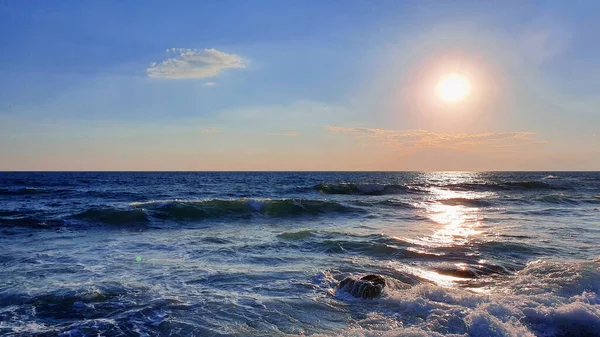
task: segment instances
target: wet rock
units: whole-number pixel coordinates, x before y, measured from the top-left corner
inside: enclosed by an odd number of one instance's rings
[[[369,299],[375,298],[379,296],[386,285],[386,281],[382,276],[378,275],[370,274],[363,277],[357,280],[352,277],[347,277],[339,283],[338,288],[341,290],[347,291],[349,293],[353,296],[358,298]]]

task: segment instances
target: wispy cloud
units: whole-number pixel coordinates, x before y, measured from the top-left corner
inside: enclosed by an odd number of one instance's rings
[[[219,128],[215,127],[211,127],[209,128],[202,129],[201,128],[200,133],[209,134],[219,133],[222,131]]]
[[[503,148],[519,146],[526,144],[546,144],[547,142],[533,140],[534,132],[495,132],[473,133],[439,133],[422,130],[411,130],[405,131],[389,130],[373,128],[351,128],[336,126],[327,126],[326,128],[331,132],[349,135],[357,139],[372,142],[376,145],[391,147],[412,151],[430,148],[461,150],[475,150],[484,146],[487,150],[494,149],[498,150]]]
[[[180,79],[206,78],[215,76],[224,69],[233,68],[245,68],[244,60],[240,56],[219,51],[215,49],[206,49],[202,50],[194,49],[171,48],[167,49],[167,53],[174,56],[160,63],[154,62],[146,71],[149,77],[157,78]]]
[[[207,82],[202,85],[204,86],[214,86],[215,84],[215,82]]]
[[[291,131],[293,132],[289,132],[279,133],[272,134],[270,135],[277,136],[294,137],[300,136],[300,133]]]

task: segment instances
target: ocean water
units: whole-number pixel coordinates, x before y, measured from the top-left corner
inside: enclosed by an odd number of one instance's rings
[[[600,336],[600,173],[586,172],[479,173],[475,172],[271,173],[118,173],[0,172],[0,336],[509,336]],[[346,276],[359,277],[368,274],[384,275],[387,285],[378,299],[357,299],[336,286]]]

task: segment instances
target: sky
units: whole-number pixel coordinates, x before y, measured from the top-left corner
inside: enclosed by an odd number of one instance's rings
[[[320,1],[305,0],[209,1],[0,1],[0,170],[167,170],[171,171],[306,170],[402,170],[421,171],[450,170],[600,170],[600,55],[599,1]],[[468,81],[470,91],[457,102],[444,101],[436,91],[440,82],[455,73]]]

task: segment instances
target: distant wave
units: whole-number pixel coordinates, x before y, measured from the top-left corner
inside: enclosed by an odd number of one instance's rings
[[[0,218],[0,228],[18,228],[41,229],[47,229],[56,228],[62,226],[63,222],[61,220],[57,219],[46,220],[31,216],[20,216],[22,217]]]
[[[564,189],[564,187],[555,185],[542,181],[507,181],[503,182],[462,183],[435,185],[427,184],[413,184],[409,185],[395,184],[338,183],[322,183],[315,185],[312,189],[324,194],[359,195],[388,195],[425,192],[427,188],[432,186],[457,191],[500,191],[523,190],[541,190]]]
[[[7,188],[0,189],[0,195],[5,196],[12,196],[29,195],[33,195],[49,193],[55,192],[52,190],[43,189],[39,188],[27,187],[26,188],[10,189],[5,189]]]
[[[439,187],[447,188],[451,190],[466,191],[485,191],[492,190],[490,191],[507,190],[537,190],[560,189],[565,189],[561,186],[557,186],[541,181],[505,181],[507,182],[491,183],[463,183],[443,185]]]
[[[0,188],[0,196],[14,197],[25,196],[23,197],[32,196],[38,196],[42,197],[46,195],[52,196],[55,195],[60,195],[62,196],[67,195],[74,197],[109,198],[113,199],[117,198],[121,199],[126,198],[138,198],[141,196],[137,193],[132,191],[120,191],[88,190],[82,187],[80,188],[67,189],[61,188],[53,188],[44,186],[43,188],[39,187],[9,188]]]
[[[324,194],[341,194],[374,195],[400,194],[410,192],[416,192],[418,191],[403,185],[393,184],[374,184],[340,183],[328,184],[330,183],[321,183],[314,186],[314,189]]]
[[[90,190],[86,191],[82,191],[81,193],[87,197],[102,198],[108,198],[112,199],[117,198],[139,198],[141,194],[131,191],[126,192],[122,191],[103,191]]]
[[[115,208],[106,208],[90,209],[74,215],[73,218],[93,222],[117,225],[150,223],[153,219],[183,221],[189,221],[223,217],[238,218],[245,218],[258,215],[268,217],[316,216],[334,213],[360,212],[360,209],[336,202],[323,200],[308,200],[280,199],[274,200],[266,199],[262,200],[254,199],[212,199],[210,200],[176,200],[141,202],[132,203],[130,208],[119,209]]]

